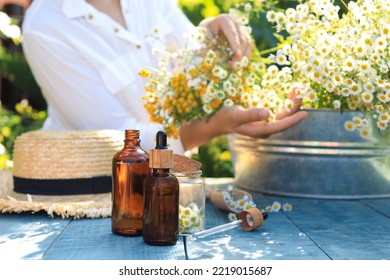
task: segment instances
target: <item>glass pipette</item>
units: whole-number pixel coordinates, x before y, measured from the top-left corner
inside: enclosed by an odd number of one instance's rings
[[[241,211],[238,215],[238,219],[235,221],[221,225],[208,229],[201,231],[193,233],[184,233],[179,235],[187,237],[191,240],[196,240],[213,234],[222,232],[239,226],[246,231],[251,231],[261,226],[264,220],[268,218],[268,212],[262,211],[257,208],[252,208],[244,211]]]

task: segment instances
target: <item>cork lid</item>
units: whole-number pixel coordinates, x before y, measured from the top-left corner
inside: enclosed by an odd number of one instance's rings
[[[251,208],[246,210],[242,211],[238,214],[238,219],[243,220],[241,224],[242,229],[246,231],[251,231],[259,227],[263,224],[265,218],[267,218],[267,215],[257,208]]]
[[[159,131],[156,135],[156,147],[155,149],[151,149],[149,155],[149,167],[152,168],[169,168],[169,169],[173,167],[173,152],[172,150],[168,150],[167,145],[167,136],[165,132],[161,131]]]

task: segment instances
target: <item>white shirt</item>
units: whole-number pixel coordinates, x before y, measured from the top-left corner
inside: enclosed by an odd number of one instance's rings
[[[125,28],[106,14],[101,12],[83,0],[34,0],[26,13],[23,23],[23,51],[34,75],[48,104],[48,117],[42,129],[76,130],[87,129],[140,129],[141,146],[147,151],[155,146],[155,135],[162,126],[150,122],[150,118],[143,106],[144,84],[146,80],[137,74],[143,68],[149,66],[157,66],[158,59],[152,53],[152,48],[165,49],[173,44],[184,45],[183,34],[193,26],[173,0],[124,0],[120,1],[127,28]],[[184,153],[180,140],[168,139],[171,148],[176,153]],[[157,33],[159,39],[150,35]]]

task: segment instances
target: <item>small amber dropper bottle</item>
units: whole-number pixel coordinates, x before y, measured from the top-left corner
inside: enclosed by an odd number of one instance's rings
[[[143,239],[145,243],[153,245],[175,245],[178,239],[179,234],[178,229],[179,190],[179,183],[177,178],[169,172],[173,164],[173,151],[167,149],[167,136],[165,132],[159,131],[156,136],[156,148],[150,151],[150,160],[149,165],[153,172],[144,180],[144,202],[143,225]]]

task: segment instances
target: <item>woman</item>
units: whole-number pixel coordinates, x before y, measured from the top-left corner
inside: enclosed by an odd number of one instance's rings
[[[155,133],[161,126],[150,122],[142,100],[144,80],[137,75],[140,69],[149,66],[156,66],[157,60],[152,53],[153,48],[164,49],[173,45],[183,46],[183,34],[192,28],[192,25],[173,0],[34,0],[26,13],[22,28],[23,34],[23,49],[28,62],[48,104],[48,117],[42,129],[140,129],[143,149],[148,150],[153,147]],[[195,121],[182,126],[179,140],[169,140],[172,149],[178,154],[203,144],[217,136],[229,133],[237,133],[257,137],[265,137],[294,125],[306,117],[306,112],[298,112],[299,104],[291,113],[281,116],[280,121],[267,125],[263,122],[268,116],[268,110],[257,108],[245,110],[236,106],[225,108],[211,118],[209,122]],[[223,35],[228,41],[234,53],[232,64],[244,56],[251,56],[252,42],[244,27],[225,14],[214,18],[209,18],[200,23],[214,34]]]

